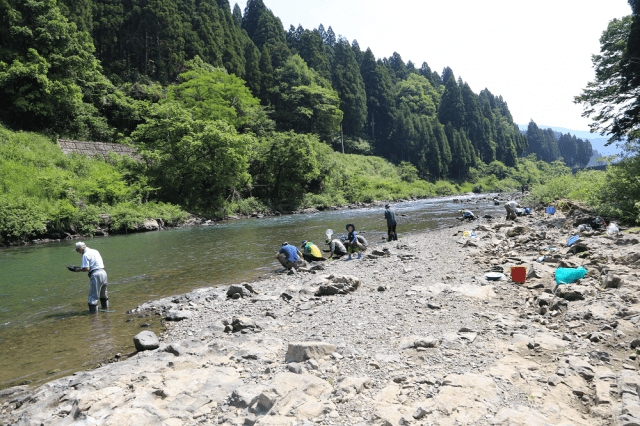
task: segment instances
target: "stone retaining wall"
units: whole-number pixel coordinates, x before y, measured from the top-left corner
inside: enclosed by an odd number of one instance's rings
[[[68,154],[75,152],[79,154],[91,156],[99,155],[106,159],[109,152],[113,152],[119,155],[127,155],[138,160],[141,160],[140,156],[135,154],[135,149],[124,145],[111,143],[66,140],[58,139],[57,142],[63,153]]]

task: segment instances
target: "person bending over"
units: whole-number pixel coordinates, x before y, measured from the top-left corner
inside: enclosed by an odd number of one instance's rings
[[[288,242],[284,242],[278,253],[276,255],[276,259],[287,269],[298,268],[302,262],[300,261],[300,257],[302,257],[302,253],[294,246],[289,244]]]
[[[99,299],[102,309],[107,310],[109,306],[107,288],[107,274],[104,268],[104,263],[100,254],[97,250],[88,248],[84,242],[77,242],[74,250],[82,255],[82,262],[80,267],[74,266],[68,266],[68,269],[73,272],[87,272],[90,279],[89,288],[88,305],[90,315],[98,312],[97,304]]]
[[[306,240],[302,242],[301,248],[303,248],[302,254],[304,259],[308,262],[315,261],[325,261],[320,250],[316,245],[309,241]]]

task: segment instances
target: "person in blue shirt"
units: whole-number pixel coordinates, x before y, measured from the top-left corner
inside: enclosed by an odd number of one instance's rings
[[[302,253],[294,246],[289,244],[288,242],[284,242],[280,250],[276,255],[276,259],[282,264],[282,266],[288,269],[296,268],[300,266],[300,257],[302,257]]]
[[[107,310],[109,306],[107,288],[107,274],[104,268],[104,263],[99,252],[96,250],[88,248],[84,242],[77,242],[74,250],[82,255],[82,262],[80,267],[74,266],[68,266],[68,269],[73,272],[88,272],[90,279],[90,286],[88,300],[89,314],[97,313],[98,309],[97,306],[98,300],[100,300],[102,309]]]
[[[357,259],[361,258],[360,246],[358,241],[358,237],[355,231],[355,227],[353,224],[349,224],[345,227],[348,233],[346,241],[347,245],[347,250],[349,254],[346,260],[351,260],[352,253],[358,253]]]

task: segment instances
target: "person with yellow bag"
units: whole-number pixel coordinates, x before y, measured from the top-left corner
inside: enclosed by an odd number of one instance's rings
[[[322,261],[326,260],[322,255],[322,253],[318,246],[309,241],[306,240],[302,242],[301,248],[303,249],[302,255],[305,261],[311,262],[312,261]]]

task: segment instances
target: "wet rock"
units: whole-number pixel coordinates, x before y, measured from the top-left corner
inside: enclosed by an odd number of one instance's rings
[[[160,345],[158,337],[151,331],[147,330],[139,333],[133,338],[134,345],[137,351],[143,351],[157,349]]]

